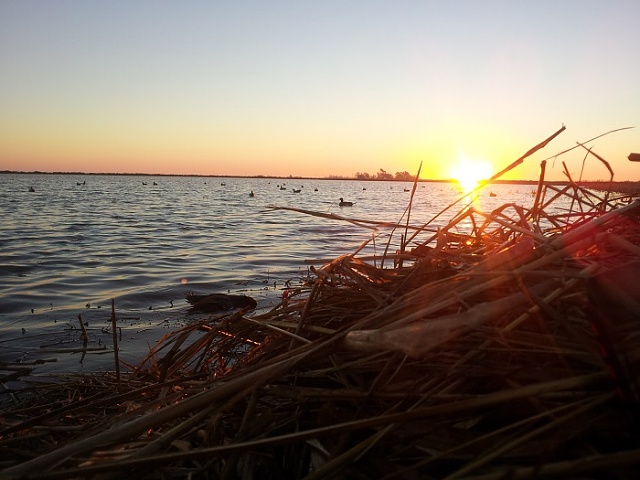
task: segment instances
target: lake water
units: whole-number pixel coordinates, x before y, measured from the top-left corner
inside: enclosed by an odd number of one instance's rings
[[[189,320],[185,293],[241,293],[255,297],[261,310],[276,305],[287,282],[296,287],[308,277],[309,259],[330,259],[355,250],[364,240],[371,239],[373,231],[341,221],[268,208],[272,206],[292,207],[374,221],[400,222],[410,199],[411,183],[333,180],[92,175],[0,174],[0,362],[27,364],[36,360],[47,360],[38,371],[81,371],[113,366],[112,352],[99,349],[112,344],[110,329],[111,299],[115,302],[121,336],[121,358],[132,363],[143,357],[155,340]],[[444,183],[419,183],[412,205],[411,223],[420,226],[461,195],[455,186]],[[532,186],[497,185],[490,187],[497,195],[490,198],[488,190],[480,194],[480,207],[489,210],[510,201],[530,207]],[[92,351],[85,355],[68,353],[69,349],[82,347],[78,315],[87,325]],[[388,238],[389,230],[380,230],[375,246],[380,254]],[[339,197],[355,202],[352,207],[339,208]],[[455,208],[433,225],[441,225],[460,209]]]

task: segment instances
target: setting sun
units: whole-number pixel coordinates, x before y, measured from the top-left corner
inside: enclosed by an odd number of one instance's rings
[[[477,187],[480,181],[490,178],[492,174],[492,168],[489,162],[482,160],[472,160],[460,155],[458,163],[451,169],[451,176],[458,184],[463,191],[467,193]]]

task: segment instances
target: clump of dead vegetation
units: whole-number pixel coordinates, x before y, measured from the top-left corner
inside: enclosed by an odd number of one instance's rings
[[[544,181],[544,164],[530,207],[508,203],[491,212],[479,211],[469,200],[444,227],[380,224],[403,233],[400,248],[374,259],[350,252],[314,270],[315,278],[308,285],[286,291],[281,303],[268,312],[252,313],[247,309],[195,322],[164,337],[135,370],[119,377],[111,373],[72,377],[34,388],[31,394],[3,412],[0,436],[1,478],[309,478],[446,478],[450,479],[553,478],[633,478],[640,465],[639,390],[640,372],[640,201],[606,192],[591,192],[572,181],[560,188]],[[498,174],[496,178],[548,143],[558,132]],[[570,207],[557,210],[558,201]]]

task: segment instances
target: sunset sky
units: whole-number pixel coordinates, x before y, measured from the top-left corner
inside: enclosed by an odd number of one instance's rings
[[[589,144],[614,168],[616,180],[640,180],[640,164],[627,161],[628,154],[640,150],[640,1],[543,0],[527,1],[292,1],[184,1],[0,0],[0,170],[235,175],[353,176],[358,172],[415,172],[422,160],[422,178],[447,179],[461,160],[489,162],[495,173],[564,125],[567,131],[505,178],[537,179],[541,160],[605,132],[623,127],[636,127],[609,135]],[[548,179],[563,179],[562,160],[576,179],[580,174],[586,151],[577,149],[548,163]],[[592,157],[587,159],[583,179],[608,179],[606,168]]]

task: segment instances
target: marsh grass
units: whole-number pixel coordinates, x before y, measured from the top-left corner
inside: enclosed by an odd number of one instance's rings
[[[559,187],[545,182],[542,175],[531,207],[507,204],[491,212],[479,211],[468,201],[443,229],[398,222],[345,221],[377,229],[397,229],[403,236],[402,249],[375,257],[359,257],[360,250],[331,260],[314,272],[308,284],[286,290],[280,303],[269,311],[238,310],[225,315],[211,315],[170,333],[152,347],[143,362],[117,377],[114,373],[68,376],[53,383],[37,384],[3,412],[0,439],[2,478],[309,478],[601,478],[604,473],[630,479],[640,466],[639,392],[640,370],[640,293],[633,280],[640,271],[640,202],[590,191],[576,183]],[[550,214],[555,202],[569,198],[571,208],[562,214]],[[515,163],[546,145],[552,136]]]

